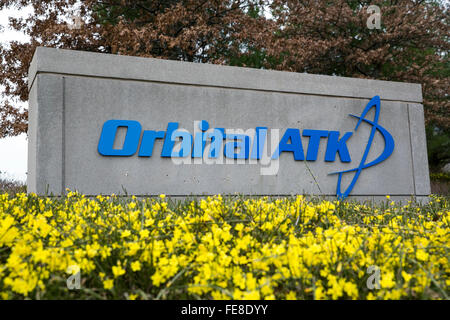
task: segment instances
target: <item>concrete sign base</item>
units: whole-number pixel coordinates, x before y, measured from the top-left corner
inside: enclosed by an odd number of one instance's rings
[[[63,194],[67,188],[89,195],[110,194],[156,195],[161,194],[176,196],[223,194],[280,195],[304,194],[362,198],[367,199],[389,195],[399,199],[430,195],[430,187],[421,90],[421,85],[413,84],[261,70],[44,48],[38,47],[29,70],[29,128],[28,191],[40,194]]]

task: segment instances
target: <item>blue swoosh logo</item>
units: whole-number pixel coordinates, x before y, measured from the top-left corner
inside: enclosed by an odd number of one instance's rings
[[[380,96],[374,96],[369,102],[362,113],[360,117],[350,114],[348,114],[352,117],[359,119],[354,130],[356,132],[363,121],[372,126],[371,132],[361,161],[358,167],[353,169],[337,172],[329,173],[332,174],[338,174],[337,189],[336,193],[338,198],[343,199],[349,196],[357,181],[362,171],[363,170],[378,164],[387,159],[393,152],[395,145],[392,135],[384,128],[378,124],[381,109]],[[381,155],[376,159],[366,164],[367,157],[371,148],[375,134],[377,130],[382,136],[385,143],[385,147]],[[343,174],[355,172],[354,176],[348,188],[342,193],[341,190],[341,182]],[[374,120],[372,121],[365,118],[367,114],[372,108],[375,108],[375,113]]]

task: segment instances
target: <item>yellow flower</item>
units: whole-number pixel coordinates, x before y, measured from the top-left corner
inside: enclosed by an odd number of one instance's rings
[[[286,296],[286,300],[297,300],[296,295],[296,293],[292,291],[290,291]]]
[[[154,285],[157,287],[159,287],[161,283],[164,279],[158,271],[154,273],[151,277],[152,280]]]
[[[104,281],[103,280],[103,285],[104,289],[108,290],[113,288],[114,284],[114,280],[113,279],[109,279]]]
[[[136,203],[134,202],[132,202],[128,204],[128,206],[130,209],[134,209],[136,207]]]
[[[141,263],[138,261],[133,262],[131,263],[131,267],[132,271],[137,272],[135,271],[140,271],[141,269]]]
[[[138,294],[114,283],[117,278],[132,272],[152,273],[151,280],[129,274],[126,282],[137,289],[150,280],[153,284],[148,291],[149,298],[160,292],[159,286],[171,287],[175,280],[183,289],[167,291],[162,298],[192,297],[222,299],[295,299],[305,297],[319,299],[388,299],[447,298],[442,292],[449,288],[447,243],[450,243],[450,201],[444,198],[433,197],[433,204],[419,205],[412,202],[380,206],[342,201],[309,201],[306,197],[270,199],[266,197],[234,199],[216,196],[175,206],[159,199],[126,200],[100,196],[91,199],[74,192],[70,197],[55,199],[23,194],[16,195],[0,194],[0,268],[1,289],[0,297],[5,299],[30,297],[53,298],[54,276],[67,278],[66,270],[73,265],[81,266],[83,280],[101,282],[104,297],[113,288],[117,297],[140,299]],[[369,266],[379,265],[381,290],[367,290],[366,283],[376,275]],[[290,291],[291,286],[300,281],[304,284]],[[113,256],[117,262],[114,266],[108,265]],[[439,284],[443,290],[435,290],[433,284]],[[399,265],[403,271],[397,277]]]
[[[125,274],[125,270],[119,265],[120,266],[113,266],[112,269],[113,274],[115,278],[116,278],[124,274]]]
[[[126,238],[130,236],[131,234],[132,233],[128,230],[124,230],[126,231],[122,231],[121,236],[121,238]]]
[[[61,242],[61,246],[64,248],[65,248],[69,247],[73,245],[73,241],[69,238],[66,239]]]
[[[426,261],[428,260],[428,256],[429,256],[427,252],[426,252],[422,249],[418,249],[416,252],[416,257],[417,259],[422,261]]]
[[[143,229],[145,230],[141,230],[139,233],[141,239],[145,239],[149,237],[150,233],[147,229]]]
[[[382,288],[386,288],[387,289],[391,288],[395,286],[394,277],[394,273],[392,272],[387,272],[381,276],[380,284]]]
[[[412,275],[407,273],[404,271],[401,272],[401,273],[405,281],[405,283],[409,283],[409,282],[412,277]]]

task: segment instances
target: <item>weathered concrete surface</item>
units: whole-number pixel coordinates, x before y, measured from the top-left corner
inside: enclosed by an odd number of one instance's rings
[[[395,150],[387,160],[362,172],[351,194],[359,198],[381,197],[388,194],[397,198],[409,199],[411,195],[424,196],[430,194],[421,90],[420,85],[414,84],[312,75],[200,64],[42,48],[38,48],[29,71],[30,94],[29,163],[28,192],[61,194],[68,188],[90,195],[128,192],[137,195],[153,195],[162,193],[175,196],[218,194],[288,195],[301,193],[331,196],[336,194],[337,176],[328,173],[354,168],[358,166],[367,143],[371,127],[363,124],[349,141],[348,146],[352,159],[352,163],[324,162],[326,141],[321,141],[317,161],[313,162],[294,161],[292,154],[281,154],[278,175],[260,175],[261,164],[208,164],[175,165],[170,158],[161,158],[162,140],[156,142],[152,157],[104,157],[96,151],[104,122],[111,119],[138,120],[144,130],[166,130],[167,122],[177,122],[192,134],[195,120],[207,120],[212,128],[254,129],[257,125],[280,130],[280,136],[288,128],[334,130],[342,133],[354,130],[356,120],[347,114],[360,115],[370,98],[376,95],[381,97],[381,113],[379,123],[391,133],[395,141]],[[383,151],[384,141],[377,133],[367,161],[373,160]],[[348,185],[352,175],[344,175],[342,189]],[[306,154],[309,137],[301,137]]]

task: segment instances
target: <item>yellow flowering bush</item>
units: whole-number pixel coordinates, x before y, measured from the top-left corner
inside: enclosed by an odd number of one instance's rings
[[[0,298],[67,299],[285,299],[448,299],[450,282],[449,246],[450,202],[448,198],[433,197],[426,206],[414,203],[396,204],[389,200],[377,205],[354,202],[327,201],[300,196],[282,199],[214,196],[203,199],[178,201],[166,197],[139,199],[113,196],[90,198],[71,191],[66,197],[50,198],[21,194],[14,196],[0,195]],[[68,289],[67,280],[79,270],[80,287]]]

